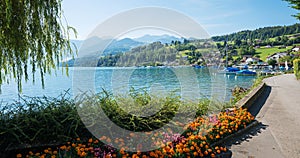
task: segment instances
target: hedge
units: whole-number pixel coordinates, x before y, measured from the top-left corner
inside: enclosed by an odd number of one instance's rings
[[[300,59],[296,59],[293,61],[294,69],[294,73],[297,79],[300,79]]]

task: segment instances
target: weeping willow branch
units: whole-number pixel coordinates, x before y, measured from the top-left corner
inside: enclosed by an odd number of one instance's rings
[[[300,9],[300,1],[298,0],[283,0],[289,3],[291,8],[295,9],[299,11]],[[299,12],[295,14],[297,15],[292,15],[299,20],[300,20],[300,13]]]
[[[75,29],[67,25],[65,18],[63,18],[61,4],[62,0],[0,0],[0,80],[0,86],[5,82],[9,82],[9,79],[14,78],[17,83],[19,92],[22,92],[22,79],[28,80],[28,71],[32,72],[34,82],[36,70],[40,72],[42,85],[44,88],[44,75],[47,73],[51,73],[51,70],[55,69],[64,56],[73,55],[70,42],[70,34],[71,30],[76,35],[77,33]],[[29,65],[31,66],[31,70],[29,70]]]

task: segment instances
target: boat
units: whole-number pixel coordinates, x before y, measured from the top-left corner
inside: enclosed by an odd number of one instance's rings
[[[237,70],[236,75],[245,76],[253,76],[257,74],[256,72],[248,70],[249,69],[244,69],[239,71],[238,72]]]
[[[223,70],[218,72],[222,74],[232,75],[236,75],[236,72],[240,71],[238,68],[234,67],[228,67],[226,68]]]
[[[239,68],[233,67],[228,67],[228,59],[227,46],[227,42],[228,40],[226,36],[226,39],[224,43],[225,47],[225,51],[224,49],[226,58],[225,66],[225,69],[218,72],[219,73],[229,75],[236,75],[236,72],[240,70]]]
[[[204,66],[196,65],[192,65],[192,67],[199,69],[204,68]]]

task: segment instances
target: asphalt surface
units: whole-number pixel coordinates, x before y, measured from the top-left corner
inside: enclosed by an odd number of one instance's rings
[[[293,74],[286,74],[265,79],[264,81],[268,86],[261,97],[260,97],[255,105],[249,110],[252,114],[256,115],[256,119],[261,123],[257,126],[245,134],[233,140],[227,144],[233,154],[232,158],[300,158],[300,80],[297,81]]]

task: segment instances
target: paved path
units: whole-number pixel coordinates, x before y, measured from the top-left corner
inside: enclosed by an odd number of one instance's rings
[[[265,92],[264,96],[260,99],[261,105],[249,111],[257,111],[256,119],[262,123],[254,129],[253,129],[246,135],[240,136],[242,137],[232,141],[229,146],[233,154],[232,158],[300,158],[300,81],[296,81],[294,74],[287,74],[268,78],[264,80],[268,86],[269,92]]]

